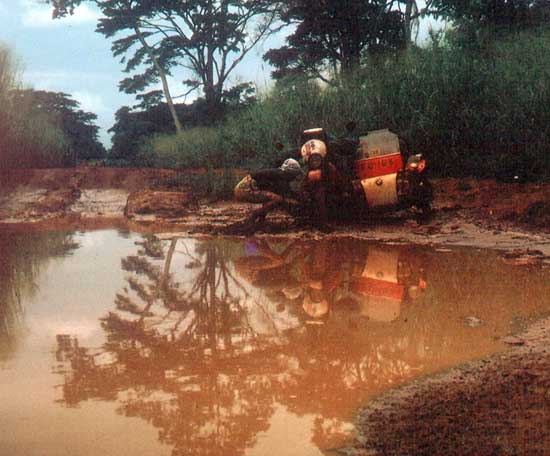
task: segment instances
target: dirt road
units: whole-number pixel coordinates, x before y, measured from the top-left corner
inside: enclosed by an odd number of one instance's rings
[[[113,225],[120,226],[126,225],[139,231],[161,232],[166,230],[196,233],[214,233],[227,224],[243,219],[250,209],[250,205],[227,202],[210,203],[187,188],[181,175],[201,172],[151,169],[97,168],[82,168],[72,169],[18,170],[0,173],[0,225],[25,225],[29,227],[90,228]],[[349,235],[391,239],[401,238],[415,242],[468,243],[474,241],[482,246],[489,246],[521,248],[525,243],[510,242],[525,237],[536,243],[538,237],[550,234],[550,184],[501,184],[491,181],[440,179],[435,181],[435,215],[429,223],[418,224],[406,213],[388,214],[355,226],[339,225],[332,235]],[[300,232],[300,227],[291,226],[291,219],[283,214],[273,214],[260,230],[268,233],[319,236],[309,230]],[[235,171],[236,179],[243,172]]]

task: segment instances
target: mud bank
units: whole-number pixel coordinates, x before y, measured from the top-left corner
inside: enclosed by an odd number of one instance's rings
[[[78,168],[74,169],[16,170],[0,173],[0,228],[36,230],[85,230],[111,227],[149,233],[176,232],[186,235],[223,233],[225,227],[246,217],[253,206],[228,202],[210,202],[184,185],[182,175],[202,173],[198,171],[148,169],[98,168]],[[326,234],[294,223],[292,219],[283,213],[270,214],[266,224],[255,227],[255,234],[312,238],[331,236],[347,236],[396,242],[466,245],[513,250],[538,250],[550,256],[550,184],[503,184],[492,181],[441,179],[435,181],[434,215],[430,221],[418,223],[409,213],[404,212],[379,215],[356,225],[345,224],[335,225],[332,233]],[[243,172],[235,170],[236,179]]]
[[[167,184],[177,176],[176,172],[171,170],[139,169],[80,168],[75,169],[13,170],[0,173],[0,222],[5,223],[38,223],[50,220],[79,217],[84,218],[122,218],[128,197],[131,193],[145,188],[157,188]]]
[[[358,414],[357,425],[359,434],[354,445],[338,451],[350,456],[375,455],[489,455],[511,454],[516,455],[545,455],[550,451],[550,318],[533,324],[525,334],[504,339],[512,348],[507,351],[486,359],[455,368],[440,375],[415,382],[405,387],[394,390],[371,403]]]

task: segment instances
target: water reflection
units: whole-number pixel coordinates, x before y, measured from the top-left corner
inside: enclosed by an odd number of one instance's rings
[[[307,323],[320,324],[329,319],[333,312],[356,313],[372,320],[390,322],[399,316],[401,304],[418,298],[426,289],[425,273],[420,253],[401,247],[377,246],[360,243],[322,241],[314,243],[289,243],[280,254],[265,242],[253,240],[247,242],[245,248],[247,254],[235,261],[236,271],[251,284],[271,291],[270,298],[281,302],[278,308],[282,310],[288,306],[298,309],[306,316]]]
[[[414,377],[492,352],[500,346],[495,338],[512,330],[511,322],[548,311],[550,286],[547,275],[537,269],[515,269],[502,263],[494,252],[459,251],[442,255],[421,247],[378,245],[343,240],[318,242],[249,240],[245,242],[175,240],[164,242],[148,237],[138,242],[137,253],[123,258],[120,265],[127,274],[125,284],[116,296],[113,309],[100,320],[108,341],[101,348],[82,347],[76,334],[57,335],[56,371],[64,376],[59,402],[72,408],[91,398],[117,402],[122,415],[144,419],[158,430],[159,442],[172,446],[174,455],[241,455],[258,444],[258,435],[269,437],[272,416],[282,408],[288,416],[311,417],[310,441],[319,449],[336,447],[348,431],[356,406],[389,388]],[[482,323],[474,329],[463,322],[473,315]]]
[[[71,236],[64,233],[52,233],[46,236],[40,235],[28,235],[0,233],[0,361],[4,361],[12,355],[17,345],[17,341],[24,327],[24,307],[23,302],[36,292],[36,280],[41,271],[53,257],[61,257],[67,255],[78,246],[73,240]]]

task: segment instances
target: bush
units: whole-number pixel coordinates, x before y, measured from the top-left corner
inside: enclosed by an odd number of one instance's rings
[[[208,168],[205,173],[190,174],[189,172],[180,173],[177,177],[171,184],[175,187],[191,188],[195,195],[201,197],[207,197],[216,200],[227,200],[233,198],[233,191],[236,181],[233,171],[228,168],[222,170],[221,175],[212,168]]]
[[[145,161],[146,156],[153,165],[159,167],[190,168],[205,167],[209,165],[219,167],[225,159],[224,153],[219,130],[215,128],[198,127],[192,129],[184,130],[182,133],[174,135],[159,135],[147,141],[140,151],[139,157],[143,157],[139,161]]]
[[[525,180],[549,179],[550,171],[550,61],[545,57],[550,54],[550,31],[543,29],[516,34],[480,50],[465,49],[437,40],[425,49],[414,48],[402,53],[380,56],[368,60],[360,71],[335,86],[322,87],[310,81],[295,79],[277,83],[273,89],[247,110],[229,117],[217,128],[189,130],[179,136],[164,136],[155,138],[148,143],[147,150],[157,166],[241,166],[255,168],[275,165],[290,152],[281,153],[274,147],[277,140],[285,143],[290,149],[297,148],[301,130],[314,126],[323,126],[336,135],[345,134],[345,123],[355,119],[361,132],[388,127],[405,139],[413,152],[422,152],[428,157],[430,170],[440,176],[506,177],[510,173],[520,173]]]
[[[44,115],[32,114],[26,107],[15,103],[11,96],[17,85],[17,71],[10,52],[7,48],[0,46],[0,162],[4,169],[23,167],[47,167],[72,165],[75,161],[71,154],[67,139],[60,129],[54,126]]]

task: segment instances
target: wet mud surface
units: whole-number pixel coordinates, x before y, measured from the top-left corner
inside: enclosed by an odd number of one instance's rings
[[[438,376],[414,383],[401,389],[395,390],[372,402],[360,412],[357,424],[360,434],[353,446],[341,449],[338,453],[353,456],[372,455],[547,455],[550,449],[550,321],[546,320],[533,325],[525,334],[504,339],[512,348],[506,352],[457,368]]]
[[[269,404],[271,420],[259,419],[252,428],[263,445],[246,451],[227,436],[241,434],[234,427],[224,428],[225,436],[214,439],[219,448],[203,447],[197,454],[251,454],[269,454],[269,442],[279,442],[290,428],[301,429],[293,441],[297,454],[481,454],[545,454],[549,453],[550,320],[532,321],[547,315],[549,292],[534,298],[530,280],[550,268],[550,184],[500,184],[495,182],[448,179],[435,181],[434,217],[422,222],[407,213],[388,214],[357,225],[339,225],[329,234],[298,225],[285,214],[276,213],[254,231],[259,242],[292,243],[334,243],[382,241],[389,252],[429,248],[445,257],[463,246],[474,247],[453,268],[443,260],[428,267],[431,271],[447,271],[437,280],[462,298],[442,320],[427,321],[428,307],[419,319],[408,313],[426,299],[403,301],[398,310],[387,302],[385,318],[366,305],[337,310],[330,314],[340,323],[301,323],[306,333],[293,336],[298,344],[309,346],[302,354],[294,351],[260,351],[263,360],[273,356],[271,365],[314,383],[320,396],[307,399],[322,406],[318,398],[339,397],[327,384],[346,384],[357,374],[361,379],[360,356],[350,364],[357,370],[336,379],[349,342],[340,346],[342,331],[354,330],[354,318],[362,321],[357,328],[370,335],[363,340],[378,348],[367,359],[387,360],[387,372],[400,372],[378,388],[365,387],[369,374],[352,391],[353,403],[334,405],[329,420],[314,418],[320,412],[296,392]],[[173,188],[176,171],[84,169],[36,171],[0,175],[0,238],[23,232],[40,236],[73,231],[116,229],[120,233],[132,231],[151,235],[164,246],[156,260],[161,271],[175,239],[192,237],[203,243],[226,226],[244,219],[252,206],[224,202],[210,204],[188,194],[189,188]],[[190,380],[202,375],[198,370],[183,380],[168,360],[177,359],[184,353],[164,342],[175,334],[158,319],[157,311],[148,310],[137,319],[149,328],[141,334],[134,319],[100,320],[123,337],[110,340],[111,354],[104,354],[96,339],[83,349],[87,356],[74,362],[76,331],[59,331],[58,346],[67,346],[64,361],[93,371],[67,372],[72,381],[63,387],[64,394],[77,394],[65,404],[70,407],[99,399],[118,402],[124,419],[137,418],[145,436],[151,429],[142,423],[154,423],[163,439],[181,449],[191,442],[180,440],[180,413],[191,413],[181,407],[182,395],[165,397],[184,385],[199,396],[207,391]],[[143,273],[158,284],[145,289],[130,283],[117,293],[116,314],[134,315],[145,310],[124,299],[127,292],[142,298],[159,287],[159,276],[140,262],[131,274]],[[225,365],[213,385],[225,404],[222,391],[236,380],[248,384],[252,377],[241,376],[255,361]],[[148,349],[159,356],[130,360],[126,347],[158,333]],[[417,323],[422,322],[443,332],[433,340],[420,343]],[[436,367],[427,368],[425,346],[446,350]],[[117,369],[130,370],[127,385],[103,385]],[[233,272],[250,285],[256,280],[250,265],[242,264]],[[188,196],[173,195],[179,212],[174,218],[161,193],[176,191]],[[440,338],[446,333],[461,334],[462,346],[442,344]],[[497,306],[512,299],[511,307],[528,309],[524,315],[511,315]],[[494,283],[473,273],[475,263],[493,271]],[[132,384],[131,372],[141,372],[149,370],[146,383]],[[475,256],[477,249],[495,250],[487,261]],[[157,364],[165,366],[162,383],[155,384]],[[522,276],[507,280],[501,268],[510,268]],[[103,413],[113,413],[102,409],[89,412],[89,424]],[[269,368],[258,383],[282,374]],[[130,215],[126,204],[133,195],[138,203]],[[126,359],[121,368],[108,359],[116,352],[116,359]],[[448,318],[458,323],[459,332],[445,326]],[[157,445],[149,442],[143,447],[164,455]],[[16,323],[19,314],[13,310],[5,317]],[[354,422],[357,436],[351,443],[349,429]],[[170,296],[178,303],[183,297],[181,289]],[[486,343],[471,337],[476,333],[485,333]],[[12,349],[1,343],[0,358]],[[302,430],[313,425],[317,426],[313,436]],[[528,311],[536,302],[542,306],[537,313]],[[427,269],[415,260],[411,270]],[[372,372],[374,364],[362,368],[366,374]],[[143,245],[145,256],[156,256]],[[102,363],[90,363],[89,353]],[[335,346],[327,353],[317,347]],[[303,301],[299,307],[302,317],[306,306]],[[321,369],[328,355],[328,370]],[[114,419],[113,427],[126,426]],[[126,387],[130,396],[119,394]],[[213,364],[203,364],[208,373]],[[124,252],[137,258],[143,254]],[[310,304],[311,313],[320,307]]]
[[[131,229],[146,232],[178,231],[188,233],[222,234],[227,226],[244,219],[254,206],[229,202],[212,203],[192,194],[191,190],[182,184],[181,171],[150,169],[79,168],[52,170],[18,170],[0,173],[0,225],[42,225],[49,229],[56,226],[60,229],[83,228],[111,220],[118,220],[118,224],[126,223]],[[426,221],[416,221],[414,214],[405,211],[374,215],[359,224],[340,223],[334,225],[334,234],[388,237],[402,237],[416,242],[425,238],[436,241],[472,244],[478,241],[483,245],[499,243],[496,236],[508,233],[517,237],[533,234],[550,235],[550,184],[504,184],[490,181],[440,179],[435,181],[434,217]],[[254,227],[254,232],[270,234],[289,234],[297,236],[318,232],[295,222],[282,212],[269,215],[267,223]],[[235,170],[236,180],[243,172]],[[201,171],[184,171],[195,175]],[[475,237],[476,241],[467,240]]]
[[[37,223],[55,220],[62,224],[64,220],[78,218],[113,218],[123,216],[128,196],[133,192],[146,188],[159,187],[177,176],[175,171],[153,169],[139,170],[100,168],[75,168],[77,169],[15,170],[0,173],[0,222],[5,223]]]

